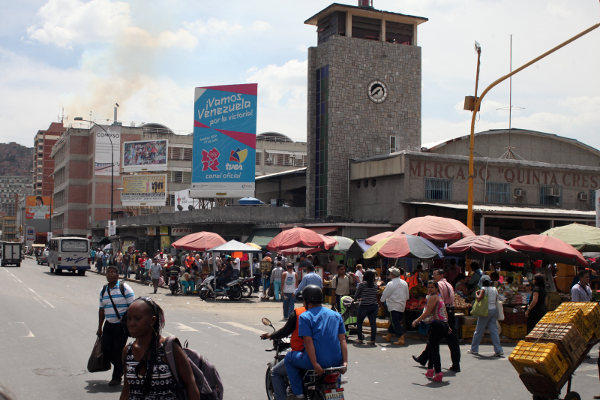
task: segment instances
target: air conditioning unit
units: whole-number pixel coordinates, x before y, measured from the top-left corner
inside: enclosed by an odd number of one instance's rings
[[[524,196],[525,195],[525,191],[524,190],[520,188],[516,188],[514,191],[514,197],[519,198]]]
[[[548,186],[544,188],[543,193],[544,191],[544,196],[556,197],[560,197],[560,190],[558,187]]]
[[[589,194],[586,192],[579,192],[578,195],[578,199],[581,201],[588,201],[589,199]]]

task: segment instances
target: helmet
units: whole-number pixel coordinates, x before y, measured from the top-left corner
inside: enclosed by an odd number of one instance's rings
[[[322,303],[323,299],[323,294],[322,290],[319,286],[315,285],[308,285],[303,289],[302,294],[303,299],[308,303],[318,303],[318,304]]]

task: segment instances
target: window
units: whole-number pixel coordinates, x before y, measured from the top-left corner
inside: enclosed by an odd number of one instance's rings
[[[183,171],[171,171],[171,181],[174,183],[183,183]]]
[[[511,200],[510,183],[501,183],[487,182],[486,185],[486,203],[503,204],[510,204]]]
[[[540,185],[540,204],[543,205],[556,206],[560,206],[561,202],[562,192],[562,187],[553,185]]]
[[[329,70],[328,65],[316,70],[316,100],[315,98],[316,113],[315,150],[315,188],[314,209],[316,218],[326,217],[327,211],[328,179],[327,181],[328,169],[328,93]]]
[[[433,178],[425,178],[425,198],[429,200],[451,200],[451,180],[447,179]]]
[[[183,160],[186,161],[191,161],[193,157],[193,149],[191,148],[183,148]]]
[[[393,153],[397,151],[397,136],[390,136],[390,153]]]
[[[67,240],[62,240],[61,245],[61,251],[66,252],[87,252],[88,250],[88,244],[87,240],[65,239]]]
[[[258,165],[262,164],[261,163],[262,154],[261,153],[257,151],[256,154],[255,164]]]

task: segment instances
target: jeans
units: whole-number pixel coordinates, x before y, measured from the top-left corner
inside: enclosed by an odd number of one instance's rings
[[[287,374],[284,360],[281,360],[271,368],[271,377],[275,396],[275,400],[286,400],[286,385],[285,378]]]
[[[291,293],[283,293],[283,314],[285,319],[287,319],[294,311],[295,300],[295,296],[293,292]]]
[[[279,301],[280,297],[281,284],[281,280],[275,280],[274,282],[273,280],[274,294],[275,301]]]
[[[303,395],[303,385],[302,370],[309,370],[313,368],[312,364],[308,356],[305,352],[291,351],[286,354],[284,359],[286,371],[287,371],[290,384],[292,391],[295,395]]]
[[[448,336],[448,327],[447,323],[435,320],[431,323],[429,331],[427,344],[428,356],[428,369],[434,369],[436,374],[437,373],[441,372],[441,362],[439,348],[439,344],[441,339]]]
[[[371,330],[371,341],[375,342],[377,328],[376,323],[376,319],[378,308],[378,304],[372,304],[365,306],[359,305],[357,313],[357,323],[358,339],[363,340],[362,324],[366,316],[368,317]]]
[[[456,367],[460,367],[460,358],[461,360],[460,347],[458,341],[458,336],[457,332],[455,316],[454,307],[447,307],[448,322],[449,326],[452,330],[452,332],[446,336],[447,345],[450,351],[452,366]],[[419,355],[418,359],[420,363],[426,363],[428,359],[429,350],[427,346],[424,351]]]
[[[122,352],[127,340],[122,326],[119,322],[115,324],[104,321],[103,332],[101,339],[101,347],[104,354],[114,366],[112,375],[112,379],[118,379],[120,380],[123,374]]]
[[[404,334],[404,330],[402,324],[403,316],[403,312],[397,311],[390,311],[390,318],[391,322],[389,327],[388,330],[389,333],[394,333],[398,336],[400,337]]]
[[[488,317],[478,317],[477,322],[476,328],[471,345],[471,352],[478,352],[480,343],[486,330],[489,329],[490,334],[492,341],[495,353],[503,353],[503,349],[501,346],[497,326],[497,322],[498,313],[497,309],[488,309]]]

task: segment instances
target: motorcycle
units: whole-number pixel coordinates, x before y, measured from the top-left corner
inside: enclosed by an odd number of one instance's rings
[[[246,298],[250,298],[253,292],[253,287],[254,277],[244,277],[246,278],[241,278],[240,283],[242,290],[242,297]]]
[[[347,383],[340,378],[343,373],[343,367],[334,367],[324,369],[324,373],[318,376],[314,370],[307,370],[304,374],[303,378],[304,398],[307,400],[344,400],[344,390],[341,384]],[[275,364],[284,359],[285,355],[290,347],[290,343],[288,339],[272,339],[273,343],[273,348],[264,351],[276,351],[272,362],[267,363],[267,368],[265,376],[265,387],[268,400],[275,400],[275,396],[272,382],[271,371]],[[275,331],[274,327],[268,318],[262,317],[262,323],[266,326],[270,326]],[[289,383],[286,375],[286,385],[289,389]]]
[[[176,294],[181,293],[181,283],[180,283],[177,275],[171,274],[169,276],[169,283],[168,285],[172,295]]]
[[[227,297],[232,300],[240,300],[242,297],[242,288],[239,279],[236,279],[229,282],[222,287],[216,287],[216,281],[214,276],[210,275],[200,284],[199,295],[202,300],[206,300],[210,298],[215,299],[219,296],[223,297]]]

